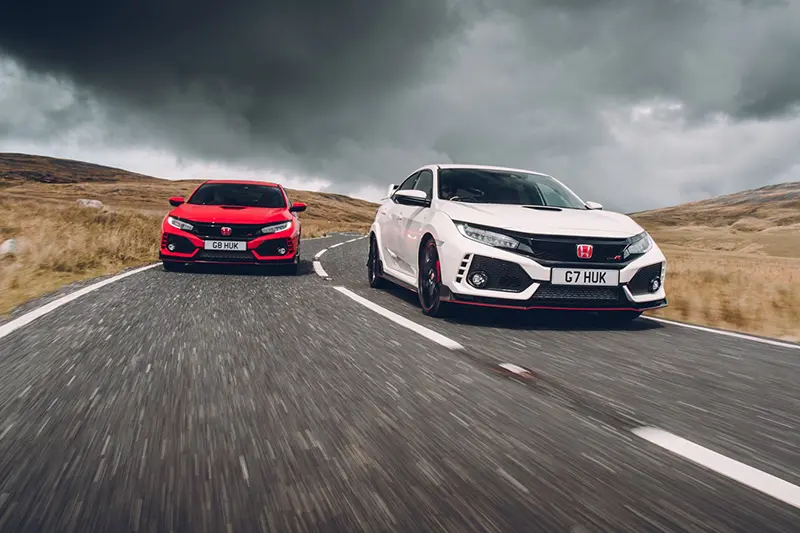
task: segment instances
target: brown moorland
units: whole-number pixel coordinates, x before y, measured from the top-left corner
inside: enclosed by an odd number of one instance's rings
[[[0,153],[0,241],[13,237],[30,244],[14,256],[0,257],[0,316],[17,305],[73,282],[153,262],[156,257],[160,221],[169,209],[168,196],[186,195],[200,182],[166,180],[84,162],[31,155]],[[656,238],[668,257],[667,288],[671,307],[652,313],[657,316],[733,330],[800,341],[800,183],[788,183],[631,215]],[[320,236],[330,231],[366,231],[375,215],[376,204],[336,194],[289,190],[292,199],[310,205],[302,216],[305,237]],[[76,207],[77,199],[100,199],[106,208],[99,210]]]

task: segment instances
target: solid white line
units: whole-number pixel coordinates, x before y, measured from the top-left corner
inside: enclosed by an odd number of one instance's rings
[[[35,309],[1,326],[0,327],[0,339],[8,335],[14,331],[26,325],[40,317],[58,308],[91,292],[107,285],[156,266],[162,263],[156,263],[147,266],[138,268],[122,274],[117,275],[66,295],[43,306]]]
[[[324,249],[320,251],[314,256],[314,260],[318,260],[325,252],[326,254],[327,249]]]
[[[337,286],[335,289],[345,295],[376,313],[389,319],[401,326],[411,330],[451,350],[461,350],[465,348],[457,342],[386,309],[364,298],[341,286]]]
[[[322,264],[318,261],[314,261],[313,263],[313,267],[316,274],[321,277],[326,278],[328,277],[328,275],[324,270],[321,265]]]
[[[346,242],[342,242],[333,245],[328,248],[331,249],[332,249],[343,245]]]
[[[643,316],[642,318],[653,321],[677,326],[711,333],[731,337],[785,348],[800,349],[800,344],[785,342],[757,337],[745,334],[720,330],[713,329],[701,326],[683,323],[651,316]]]
[[[691,461],[736,481],[795,507],[800,508],[800,487],[764,472],[734,460],[663,430],[653,427],[640,427],[631,431],[638,436]]]

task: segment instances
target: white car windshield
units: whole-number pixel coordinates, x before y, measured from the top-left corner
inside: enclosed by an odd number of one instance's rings
[[[571,209],[586,209],[585,203],[570,190],[552,178],[538,174],[514,171],[471,169],[440,169],[439,174],[439,185],[438,190],[439,198],[446,200],[475,203],[541,206],[546,206]]]

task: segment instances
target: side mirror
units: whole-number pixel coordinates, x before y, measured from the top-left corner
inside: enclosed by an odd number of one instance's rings
[[[398,189],[399,185],[400,184],[391,184],[389,187],[388,191],[386,196],[388,197],[390,196]]]
[[[299,202],[296,202],[292,204],[292,205],[289,209],[290,212],[302,212],[306,210],[307,209],[307,205],[303,203]]]
[[[586,207],[591,210],[602,210],[603,208],[602,204],[600,204],[596,202],[586,201],[588,202],[585,202]]]
[[[184,198],[180,197],[172,197],[169,199],[169,203],[173,206],[177,207],[185,202]]]
[[[430,201],[427,195],[424,191],[416,190],[403,190],[401,191],[397,191],[394,195],[394,199],[399,203],[405,205],[422,206],[426,207],[430,205]]]

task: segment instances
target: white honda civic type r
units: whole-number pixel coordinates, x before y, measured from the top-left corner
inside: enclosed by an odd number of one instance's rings
[[[505,308],[594,311],[615,321],[633,320],[646,310],[667,306],[664,284],[666,258],[648,233],[627,215],[602,210],[601,204],[583,201],[565,185],[551,176],[526,170],[486,166],[445,164],[421,167],[398,186],[391,185],[388,196],[381,204],[371,227],[368,266],[369,285],[376,288],[388,281],[417,292],[424,314],[441,317],[451,303]]]

